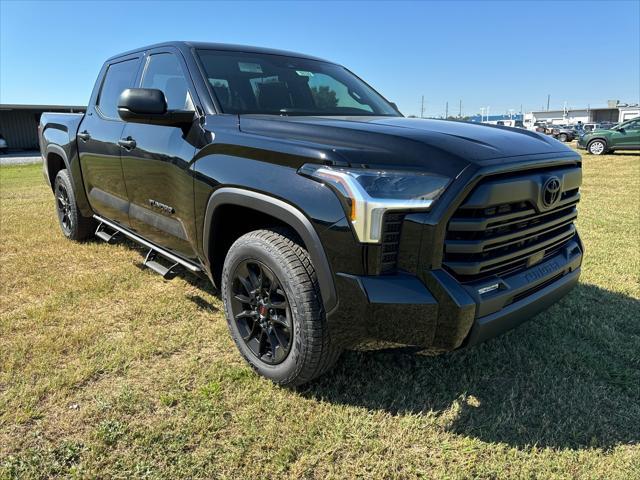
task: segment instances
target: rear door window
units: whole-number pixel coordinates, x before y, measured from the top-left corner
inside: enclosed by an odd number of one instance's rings
[[[139,59],[136,58],[109,65],[98,97],[97,106],[102,115],[110,119],[119,120],[117,109],[117,103],[121,93],[126,89],[132,87],[137,73]]]

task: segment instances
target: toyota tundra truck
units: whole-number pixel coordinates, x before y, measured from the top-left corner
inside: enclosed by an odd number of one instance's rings
[[[575,227],[582,175],[581,156],[555,139],[522,129],[452,121],[406,118],[368,84],[341,65],[310,56],[269,49],[209,43],[171,42],[133,50],[107,59],[99,74],[85,114],[44,113],[38,125],[44,175],[51,188],[62,234],[76,242],[95,237],[110,243],[124,237],[145,247],[144,265],[166,278],[190,272],[208,278],[220,293],[231,335],[244,359],[260,374],[283,386],[295,386],[308,382],[330,369],[344,349],[369,341],[418,346],[436,353],[470,347],[513,328],[561,299],[578,281],[584,249]]]

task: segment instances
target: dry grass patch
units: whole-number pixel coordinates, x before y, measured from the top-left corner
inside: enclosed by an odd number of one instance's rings
[[[640,158],[632,153],[585,158],[579,228],[587,250],[581,283],[565,300],[515,331],[474,348],[437,357],[420,356],[408,351],[348,351],[331,374],[298,391],[283,390],[254,375],[239,357],[227,333],[220,300],[205,282],[186,276],[167,281],[140,267],[142,253],[131,244],[73,243],[63,239],[54,216],[52,195],[42,181],[40,166],[1,167],[0,176],[0,478],[69,477],[130,478],[249,478],[442,477],[635,478],[640,477],[640,247]]]

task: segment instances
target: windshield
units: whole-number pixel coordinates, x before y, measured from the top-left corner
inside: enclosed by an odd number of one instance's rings
[[[208,81],[221,109],[225,113],[244,114],[249,113],[287,115],[322,115],[327,116],[368,115],[399,116],[398,112],[381,96],[345,68],[338,65],[315,60],[267,54],[210,50],[196,50]]]

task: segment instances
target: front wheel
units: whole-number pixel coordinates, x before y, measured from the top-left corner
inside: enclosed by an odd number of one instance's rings
[[[93,221],[91,218],[83,217],[78,208],[72,181],[67,169],[60,170],[55,179],[54,188],[56,211],[62,232],[68,239],[79,241],[89,238],[93,235]]]
[[[308,254],[290,231],[278,229],[269,230],[265,229],[251,232],[240,237],[231,247],[225,259],[222,276],[222,293],[227,321],[231,335],[243,357],[257,373],[283,386],[296,386],[306,383],[327,371],[336,362],[341,350],[331,341],[316,274]]]
[[[563,142],[567,142],[568,140],[568,136],[565,134],[559,134],[557,138],[559,141]]]
[[[587,149],[591,154],[596,155],[601,155],[605,153],[606,153],[606,145],[604,141],[600,140],[595,140],[591,142],[590,142],[587,148]]]

